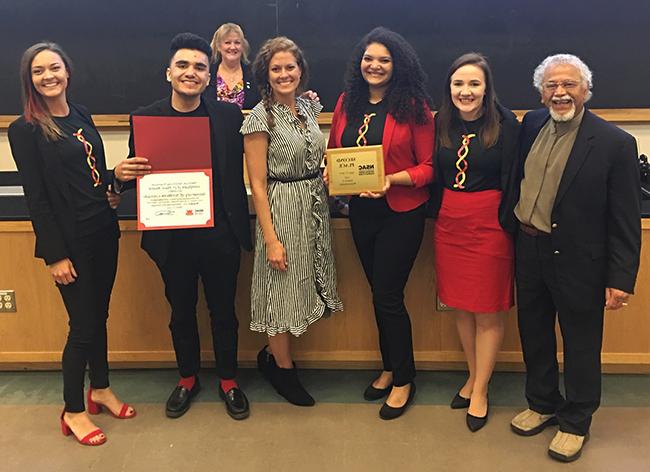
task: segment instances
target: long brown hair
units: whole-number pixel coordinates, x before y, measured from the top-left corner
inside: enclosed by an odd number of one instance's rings
[[[258,87],[267,115],[267,121],[269,128],[274,128],[274,121],[271,110],[273,103],[273,97],[271,88],[268,79],[270,62],[275,54],[281,52],[289,52],[294,56],[301,72],[301,77],[300,82],[296,91],[298,95],[304,90],[309,78],[309,72],[307,62],[302,51],[295,42],[285,36],[281,36],[267,40],[260,49],[253,63],[253,71],[254,79]]]
[[[72,74],[72,64],[69,57],[58,44],[51,42],[40,42],[27,49],[23,54],[20,65],[21,94],[23,105],[23,113],[26,121],[39,127],[46,138],[51,141],[55,141],[65,136],[53,119],[45,101],[41,95],[35,88],[32,79],[32,73],[31,69],[32,63],[36,55],[45,50],[51,51],[59,55],[63,62],[69,76],[68,83]]]
[[[442,146],[448,148],[452,147],[450,131],[454,124],[459,123],[461,119],[458,111],[451,99],[451,77],[458,69],[466,65],[473,65],[478,67],[483,71],[485,78],[485,93],[482,104],[485,120],[479,132],[479,138],[483,147],[488,148],[495,145],[498,141],[500,129],[500,115],[497,108],[497,98],[493,83],[493,77],[488,63],[485,57],[479,53],[471,52],[463,55],[456,59],[450,67],[447,75],[440,107],[437,116],[438,135]]]

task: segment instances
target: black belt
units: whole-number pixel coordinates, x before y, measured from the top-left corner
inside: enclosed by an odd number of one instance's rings
[[[293,178],[284,178],[268,177],[268,181],[274,182],[273,181],[284,183],[287,183],[296,182],[314,179],[315,178],[320,177],[320,172],[316,172],[311,174],[304,176]]]
[[[533,226],[524,224],[520,222],[519,225],[520,230],[526,234],[533,237],[544,236],[549,236],[549,233],[539,230]]]

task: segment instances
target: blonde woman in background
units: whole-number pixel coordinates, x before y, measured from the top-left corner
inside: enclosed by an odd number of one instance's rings
[[[210,97],[237,104],[240,109],[252,109],[260,100],[260,96],[254,83],[248,57],[250,47],[241,27],[234,23],[224,23],[214,33],[211,43],[212,54],[211,61],[211,82],[206,90],[205,94]]]

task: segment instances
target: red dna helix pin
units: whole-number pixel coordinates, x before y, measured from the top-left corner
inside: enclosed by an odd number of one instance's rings
[[[101,185],[101,181],[100,174],[96,167],[96,158],[92,155],[93,148],[92,143],[88,142],[83,135],[83,129],[81,128],[75,133],[72,135],[77,138],[83,145],[87,156],[86,161],[88,165],[91,170],[91,176],[93,180],[93,186],[97,187]]]
[[[457,152],[458,158],[456,162],[456,167],[458,171],[455,177],[455,182],[453,188],[464,189],[464,183],[466,179],[466,172],[468,168],[468,164],[466,160],[469,150],[469,146],[471,139],[477,135],[473,133],[472,134],[462,135],[462,142]]]
[[[363,122],[361,126],[358,130],[358,137],[356,143],[358,147],[362,147],[367,145],[367,140],[365,136],[369,128],[369,125],[372,119],[372,117],[376,116],[376,113],[371,113],[369,114],[364,114],[364,118]]]

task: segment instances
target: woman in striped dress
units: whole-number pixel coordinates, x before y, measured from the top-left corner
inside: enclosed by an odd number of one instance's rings
[[[299,47],[288,38],[278,37],[267,41],[260,50],[253,64],[254,76],[262,95],[262,102],[255,106],[242,126],[247,165],[257,218],[255,256],[251,294],[252,331],[267,332],[269,343],[258,355],[258,367],[278,392],[292,404],[310,406],[316,402],[299,382],[290,347],[290,334],[298,336],[304,333],[310,324],[333,311],[342,310],[342,304],[338,296],[326,192],[319,171],[326,144],[316,121],[322,106],[317,102],[298,97],[297,93],[308,80],[307,64]]]

